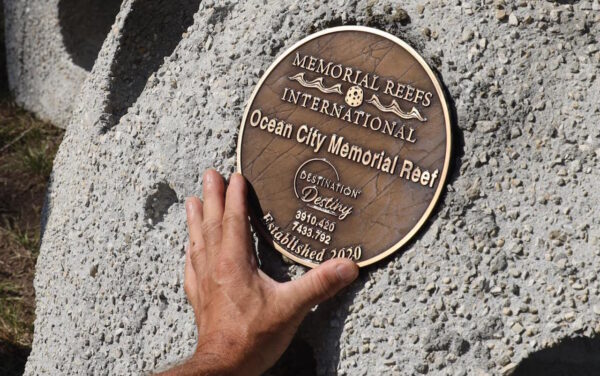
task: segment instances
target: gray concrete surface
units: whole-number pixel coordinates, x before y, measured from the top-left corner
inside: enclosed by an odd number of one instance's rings
[[[184,198],[201,192],[201,173],[210,166],[228,175],[234,168],[236,136],[246,100],[262,74],[278,54],[311,32],[339,24],[373,25],[407,40],[438,72],[454,102],[455,128],[455,161],[446,192],[428,225],[403,252],[363,271],[353,287],[309,315],[287,357],[270,374],[369,375],[500,375],[512,373],[524,358],[579,336],[593,338],[600,332],[600,189],[599,67],[600,1],[576,1],[572,4],[543,1],[346,1],[319,2],[207,1],[192,5],[126,0],[83,90],[57,158],[49,190],[44,234],[36,274],[37,312],[33,349],[26,368],[26,375],[88,375],[137,374],[163,367],[192,353],[197,336],[182,286],[185,241]],[[286,265],[276,253],[258,244],[265,270],[280,279],[293,278],[305,272],[302,267]],[[578,353],[583,365],[593,364],[596,353]]]
[[[48,0],[38,1],[16,0],[4,0],[5,32],[9,86],[18,104],[34,113],[39,117],[63,128],[67,126],[82,84],[92,68],[97,55],[120,7],[121,0]]]

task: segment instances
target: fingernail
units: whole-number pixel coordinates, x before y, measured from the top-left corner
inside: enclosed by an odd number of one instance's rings
[[[214,181],[213,173],[212,170],[207,170],[204,176],[204,183],[207,185],[212,184]]]
[[[241,174],[240,174],[236,172],[236,173],[233,174],[230,180],[231,181],[238,180],[240,182],[242,181],[238,179],[240,179],[241,178]]]
[[[190,218],[193,216],[194,212],[194,204],[190,197],[189,196],[186,200],[185,204],[186,212],[187,216]]]
[[[349,283],[353,281],[358,275],[358,269],[356,266],[349,263],[343,263],[345,264],[338,265],[336,269],[336,272],[340,281],[344,282],[345,283]]]

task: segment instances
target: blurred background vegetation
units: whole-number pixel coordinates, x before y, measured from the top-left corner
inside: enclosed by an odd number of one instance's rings
[[[35,314],[35,297],[33,285],[34,270],[40,244],[40,218],[48,180],[51,174],[53,158],[62,139],[64,131],[46,122],[40,120],[30,113],[18,107],[10,97],[6,69],[6,53],[4,43],[4,17],[0,0],[0,375],[21,375],[31,347]]]

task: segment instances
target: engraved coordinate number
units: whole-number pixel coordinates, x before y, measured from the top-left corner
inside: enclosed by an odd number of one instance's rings
[[[334,232],[337,223],[324,218],[320,219],[314,215],[303,210],[297,210],[295,217],[296,219],[309,224],[313,226],[316,226],[320,228],[329,232]]]
[[[339,249],[332,249],[329,251],[332,255],[331,258],[347,258],[351,260],[357,261],[361,259],[362,253],[362,248],[359,244],[358,246],[341,248]]]
[[[331,242],[331,235],[326,233],[319,229],[314,229],[308,225],[304,225],[297,221],[294,221],[292,225],[292,231],[296,231],[300,234],[320,242],[329,246]]]

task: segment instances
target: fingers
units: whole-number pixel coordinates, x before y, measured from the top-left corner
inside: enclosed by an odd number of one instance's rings
[[[221,241],[222,233],[222,223],[224,208],[224,181],[220,174],[214,170],[207,170],[204,176],[203,192],[204,206],[204,219],[202,227],[202,232],[206,247],[209,251],[216,250]]]
[[[203,206],[201,200],[196,197],[191,197],[187,199],[185,206],[186,206],[187,219],[189,238],[189,247],[188,247],[192,264],[199,266],[205,263],[205,244],[202,232],[203,216]],[[201,269],[197,268],[198,272]]]
[[[252,251],[250,235],[250,228],[248,216],[247,199],[247,189],[246,182],[243,176],[239,173],[235,173],[231,176],[226,195],[225,207],[222,224],[223,224],[223,239],[227,246],[223,251],[232,252],[234,256],[250,260],[249,256],[254,257]]]
[[[191,247],[186,247],[186,257],[184,271],[184,290],[192,307],[196,309],[198,301],[199,296],[197,291],[198,287],[197,277],[192,264],[191,253]]]
[[[353,262],[347,259],[339,258],[329,260],[318,267],[308,272],[304,276],[297,280],[285,283],[281,287],[281,291],[283,303],[293,310],[299,312],[304,316],[312,307],[332,297],[358,277],[358,266]]]

